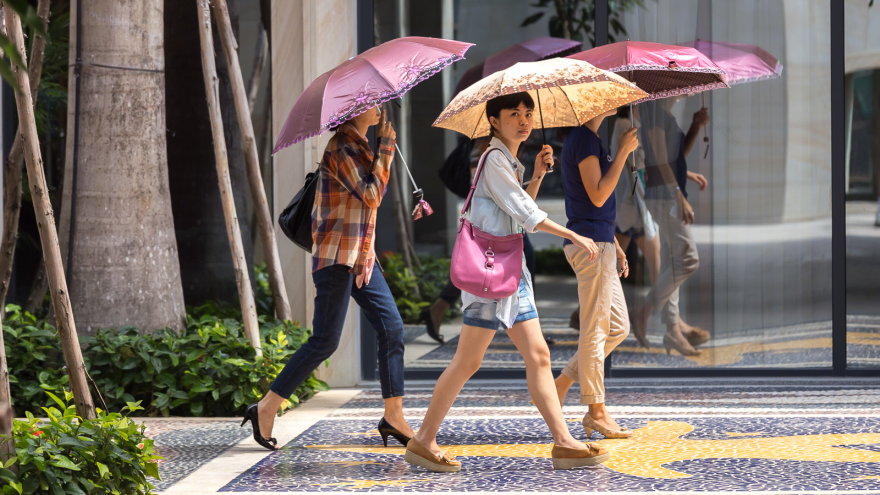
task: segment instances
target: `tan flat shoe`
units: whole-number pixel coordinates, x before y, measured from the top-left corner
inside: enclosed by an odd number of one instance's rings
[[[574,449],[553,445],[551,452],[552,463],[555,470],[564,470],[596,465],[604,462],[610,458],[610,452],[593,443],[586,443],[586,449]]]
[[[587,413],[582,420],[582,424],[586,432],[587,438],[591,438],[593,430],[597,431],[602,434],[605,438],[611,439],[630,438],[635,434],[630,428],[610,429],[605,427],[600,424]]]
[[[704,344],[710,340],[711,336],[710,332],[702,329],[699,327],[694,326],[685,336],[691,346],[696,347],[700,345]]]
[[[461,463],[455,460],[455,457],[445,451],[442,456],[438,456],[432,453],[413,438],[407,444],[405,456],[405,461],[411,464],[419,466],[434,472],[457,472],[461,471]]]

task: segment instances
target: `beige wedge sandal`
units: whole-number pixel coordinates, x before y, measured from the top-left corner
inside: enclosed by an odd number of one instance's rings
[[[438,456],[432,453],[413,438],[407,444],[405,456],[405,461],[411,464],[419,466],[434,472],[457,472],[461,471],[461,463],[455,459],[455,457],[447,452],[444,452],[442,456]]]
[[[593,443],[586,443],[586,449],[574,449],[553,445],[551,452],[552,462],[554,470],[564,470],[597,465],[607,461],[611,455],[609,451]]]

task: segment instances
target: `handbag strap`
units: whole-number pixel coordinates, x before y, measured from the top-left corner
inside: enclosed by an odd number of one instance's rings
[[[500,151],[500,149],[494,146],[488,148],[482,156],[480,161],[471,187],[461,212],[462,217],[467,212],[470,206],[471,200],[475,192],[476,187],[482,171],[483,166],[487,158],[489,153],[493,151]]]

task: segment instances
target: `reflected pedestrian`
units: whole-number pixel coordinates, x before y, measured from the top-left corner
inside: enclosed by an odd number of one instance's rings
[[[662,321],[668,327],[662,341],[668,353],[674,350],[685,356],[696,356],[702,353],[695,347],[710,340],[710,333],[698,327],[692,327],[681,319],[679,308],[679,288],[699,267],[699,255],[690,226],[695,223],[694,211],[687,199],[686,185],[688,180],[696,182],[702,192],[709,184],[703,175],[688,171],[685,157],[693,147],[699,132],[709,121],[708,111],[704,108],[695,113],[688,134],[684,133],[671,112],[671,107],[685,95],[644,103],[641,116],[646,168],[646,203],[653,218],[658,223],[661,242],[661,270],[642,306],[632,314],[633,330],[641,342],[646,334],[648,318],[655,308],[661,308]]]

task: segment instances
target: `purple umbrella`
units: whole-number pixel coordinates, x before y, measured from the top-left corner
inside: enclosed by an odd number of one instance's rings
[[[487,57],[485,61],[467,70],[456,85],[455,94],[459,93],[466,88],[483,78],[498,71],[506,69],[519,62],[532,62],[555,56],[561,56],[581,49],[583,43],[579,41],[550,37],[537,37],[511,46],[501,51]]]
[[[754,45],[741,44],[702,40],[696,40],[680,45],[694,48],[708,57],[724,71],[730,86],[767,79],[780,78],[783,66],[776,57],[759,47]]]
[[[401,96],[415,85],[433,75],[452,63],[463,59],[464,54],[473,44],[450,40],[421,37],[405,37],[386,42],[346,61],[335,68],[323,74],[310,84],[296,102],[281,131],[273,153],[310,137],[317,136],[381,103]]]

